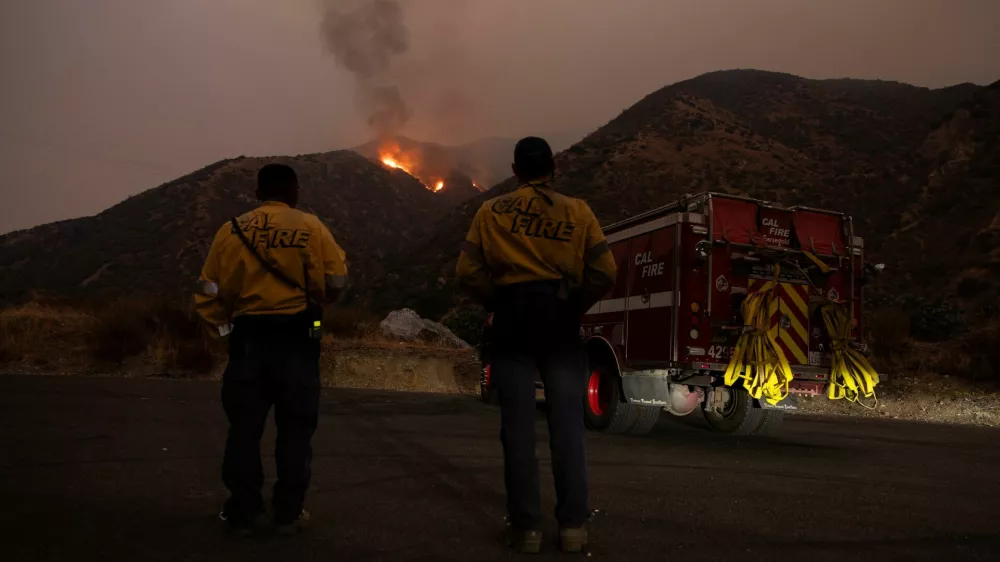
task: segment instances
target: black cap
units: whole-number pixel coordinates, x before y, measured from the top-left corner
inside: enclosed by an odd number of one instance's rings
[[[282,201],[294,207],[297,203],[299,186],[297,174],[294,169],[289,166],[278,163],[272,163],[259,168],[257,176],[257,198],[263,201],[273,200]]]
[[[517,168],[520,179],[525,180],[530,180],[546,176],[552,173],[554,169],[554,157],[550,146],[544,139],[537,137],[525,137],[516,144],[514,151],[514,164]]]

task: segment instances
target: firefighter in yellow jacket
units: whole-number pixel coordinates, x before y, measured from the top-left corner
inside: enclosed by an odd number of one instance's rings
[[[535,444],[535,373],[540,372],[544,384],[557,503],[555,514],[559,523],[561,549],[572,552],[581,550],[587,542],[586,521],[589,514],[583,427],[586,359],[580,335],[580,317],[612,287],[617,269],[597,219],[586,202],[557,193],[551,187],[555,166],[552,150],[544,139],[528,136],[515,146],[513,170],[521,185],[517,190],[484,203],[475,216],[457,265],[457,280],[493,313],[492,377],[500,402],[507,502],[506,538],[511,546],[523,552],[538,552],[541,542],[540,490]]]
[[[223,480],[231,495],[219,516],[235,531],[248,535],[265,511],[261,494],[264,478],[259,446],[270,408],[274,405],[277,436],[275,455],[277,476],[271,503],[274,522],[280,532],[293,533],[309,520],[303,506],[311,475],[311,439],[317,425],[320,388],[319,370],[322,306],[337,299],[347,284],[346,256],[318,217],[295,209],[298,198],[298,178],[292,167],[271,163],[258,170],[256,195],[262,206],[223,225],[216,234],[203,267],[195,300],[197,311],[215,337],[229,339],[229,361],[223,376],[222,402],[230,424],[222,469]]]

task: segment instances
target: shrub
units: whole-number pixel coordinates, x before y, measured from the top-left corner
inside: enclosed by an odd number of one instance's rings
[[[965,332],[965,324],[960,310],[945,302],[939,302],[920,308],[913,313],[910,332],[913,337],[926,341],[944,341]]]
[[[957,293],[961,298],[968,299],[972,298],[992,288],[991,284],[988,280],[975,277],[964,277],[959,281],[957,288]]]
[[[126,359],[137,355],[145,351],[152,341],[152,332],[150,328],[150,319],[146,317],[147,310],[135,303],[120,304],[122,305],[105,307],[95,314],[95,324],[91,336],[90,348],[94,358],[99,361],[120,364]]]
[[[487,318],[487,314],[485,310],[479,307],[469,307],[457,309],[449,314],[444,318],[442,323],[454,333],[459,338],[472,345],[480,343],[483,326]]]
[[[909,314],[904,310],[898,307],[891,307],[871,311],[867,317],[868,330],[871,335],[872,345],[876,354],[890,359],[894,353],[905,350],[908,346],[911,320]]]
[[[962,311],[949,302],[942,300],[930,300],[922,296],[917,296],[910,294],[894,294],[882,300],[880,305],[899,308],[909,313],[910,321],[909,335],[918,340],[932,342],[938,342],[948,340],[965,333],[967,327]]]
[[[214,368],[222,348],[218,342],[205,337],[200,321],[192,307],[169,301],[145,299],[125,299],[117,301],[80,303],[74,308],[46,306],[36,303],[0,311],[0,363],[29,363],[48,366],[58,365],[69,370],[89,370],[97,366],[120,365],[129,359],[136,358],[169,371],[174,369],[197,374],[208,372]]]
[[[453,291],[451,287],[446,286],[442,288],[436,288],[430,289],[421,294],[409,307],[419,314],[422,318],[440,318],[446,315],[453,306]]]
[[[90,347],[94,358],[100,362],[120,364],[127,359],[147,353],[151,359],[165,367],[173,367],[199,373],[210,371],[215,365],[215,344],[205,338],[201,322],[193,308],[166,300],[129,299],[113,303],[95,312],[95,322],[91,337]]]
[[[174,355],[172,364],[182,370],[194,373],[202,374],[210,372],[215,368],[217,361],[217,356],[215,352],[215,346],[205,340],[188,342],[178,347]]]
[[[370,337],[376,334],[378,330],[379,318],[372,313],[362,308],[356,307],[348,307],[344,308],[328,307],[324,312],[324,325],[325,331],[339,338],[357,339]]]
[[[0,314],[0,363],[19,362],[28,358],[43,345],[52,331],[51,320],[20,310]]]
[[[994,324],[969,335],[962,343],[962,352],[972,359],[970,368],[965,375],[975,379],[1000,379],[1000,327]]]

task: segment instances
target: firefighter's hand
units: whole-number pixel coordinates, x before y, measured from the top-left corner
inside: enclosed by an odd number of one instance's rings
[[[217,341],[226,342],[230,339],[233,327],[231,323],[228,323],[224,325],[213,325],[206,323],[202,323],[202,326],[207,336],[213,340]]]

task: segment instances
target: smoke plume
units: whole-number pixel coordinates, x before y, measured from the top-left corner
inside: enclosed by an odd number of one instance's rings
[[[394,58],[407,52],[409,48],[409,33],[404,20],[403,11],[397,0],[327,0],[321,30],[326,48],[335,58],[337,63],[353,74],[356,84],[359,107],[367,114],[368,123],[379,136],[391,136],[400,130],[413,115],[392,73],[392,62]]]

